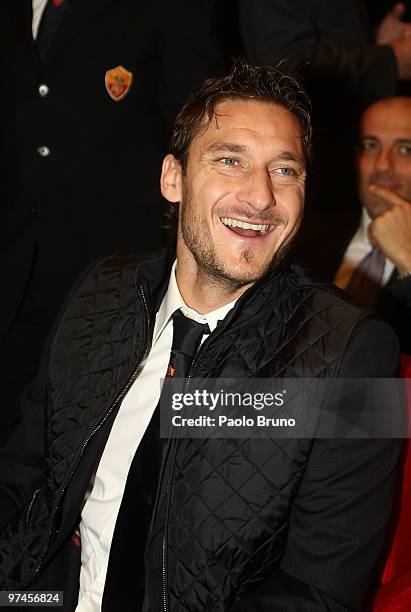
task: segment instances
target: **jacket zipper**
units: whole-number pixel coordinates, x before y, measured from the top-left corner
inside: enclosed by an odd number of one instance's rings
[[[167,612],[168,607],[167,602],[167,596],[168,598],[167,590],[166,567],[166,539],[164,535],[162,545],[162,562],[163,566],[162,569],[163,591],[163,608],[164,612]]]
[[[86,447],[90,440],[102,426],[118,404],[124,397],[130,388],[139,373],[140,367],[142,363],[147,357],[151,348],[149,332],[150,328],[150,316],[146,298],[142,286],[138,285],[146,314],[146,335],[144,348],[144,352],[141,358],[139,357],[138,362],[131,376],[128,380],[123,388],[113,402],[110,407],[94,430],[90,433],[84,442],[60,492],[56,503],[47,535],[47,539],[41,554],[37,565],[29,580],[26,581],[22,587],[23,590],[31,583],[40,569],[47,552],[54,526],[55,519],[60,507],[61,500],[80,462]]]
[[[37,488],[34,492],[26,514],[26,525],[29,529],[30,528],[31,520],[31,515],[39,494],[40,494],[41,490]]]

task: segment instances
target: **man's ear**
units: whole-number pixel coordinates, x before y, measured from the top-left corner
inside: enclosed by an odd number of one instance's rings
[[[161,190],[162,194],[169,202],[176,203],[180,202],[182,198],[182,170],[180,162],[171,154],[168,154],[163,160],[161,177],[160,182]]]

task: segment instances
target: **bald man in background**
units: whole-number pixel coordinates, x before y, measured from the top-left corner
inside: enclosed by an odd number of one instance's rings
[[[390,97],[375,103],[368,107],[361,117],[356,158],[357,181],[359,200],[361,204],[361,218],[356,220],[354,226],[348,217],[335,217],[333,222],[306,224],[300,248],[305,254],[300,261],[317,276],[325,280],[333,280],[340,287],[346,290],[362,303],[377,310],[397,330],[403,352],[411,354],[411,97]],[[319,248],[312,249],[313,235]],[[307,248],[311,241],[311,249]]]

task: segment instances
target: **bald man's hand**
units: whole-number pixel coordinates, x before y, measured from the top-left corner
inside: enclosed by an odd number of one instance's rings
[[[387,258],[393,262],[401,276],[411,271],[411,203],[388,189],[375,185],[370,185],[369,189],[374,194],[381,198],[389,204],[390,208],[373,220],[369,228],[369,237],[372,244],[378,246]]]
[[[411,25],[410,23],[402,22],[401,20],[406,11],[406,5],[403,3],[396,3],[385,16],[378,27],[376,35],[376,43],[382,45],[389,44],[394,40],[401,39],[410,35]]]

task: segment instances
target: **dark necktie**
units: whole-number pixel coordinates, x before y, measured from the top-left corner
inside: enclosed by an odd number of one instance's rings
[[[154,507],[164,451],[167,441],[160,438],[160,427],[159,402],[131,464],[113,536],[109,559],[102,610],[118,609],[127,612],[141,610],[143,603],[145,574],[144,553]],[[173,338],[169,364],[162,393],[169,377],[184,378],[188,373],[203,335],[210,333],[209,326],[185,317],[179,309],[173,315]]]
[[[170,362],[167,371],[166,380],[172,377],[183,378],[189,373],[190,366],[196,354],[201,339],[204,334],[209,334],[210,330],[208,324],[201,324],[185,316],[180,309],[173,314],[173,339],[170,357]]]
[[[374,247],[360,262],[354,271],[346,288],[346,291],[361,303],[369,307],[374,307],[376,303],[382,282],[385,263],[385,256],[378,247]]]
[[[48,0],[47,4],[42,15],[39,27],[36,41],[38,52],[43,63],[44,62],[53,42],[56,33],[63,20],[65,14],[68,8],[69,0]]]

